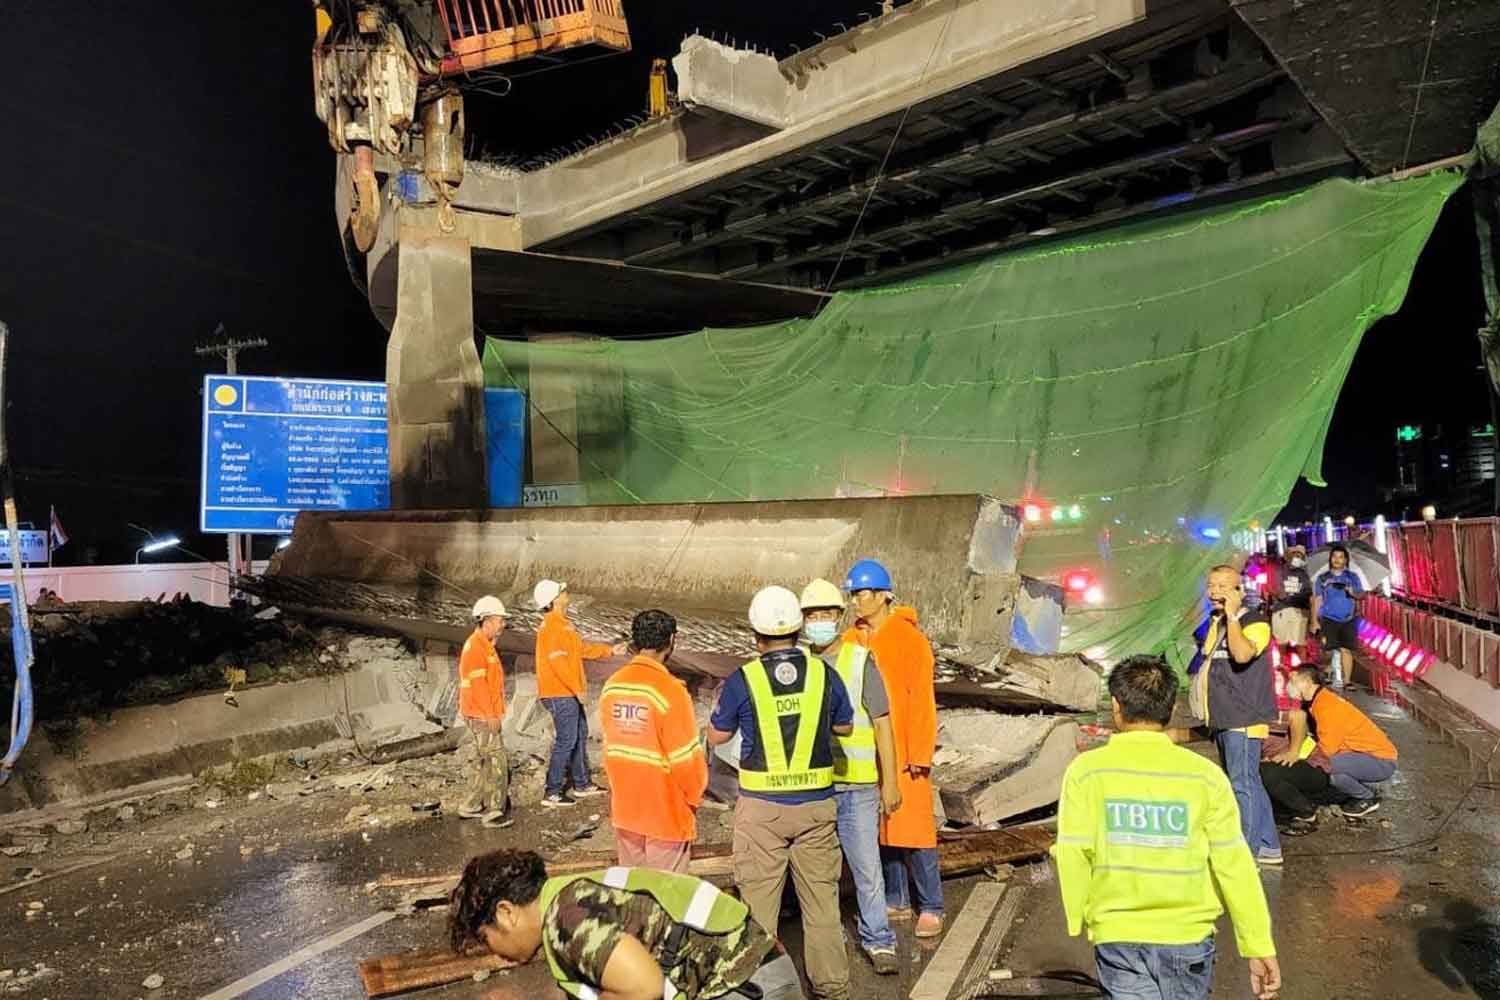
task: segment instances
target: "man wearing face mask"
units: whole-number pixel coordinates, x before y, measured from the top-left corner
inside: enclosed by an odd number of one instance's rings
[[[1285,653],[1295,651],[1301,653],[1306,642],[1310,618],[1312,583],[1306,567],[1307,552],[1304,546],[1296,545],[1286,551],[1286,562],[1281,572],[1280,591],[1273,605],[1271,620],[1273,636]]]
[[[675,642],[676,620],[664,610],[646,610],[636,615],[632,623],[631,647],[635,657],[607,680],[599,701],[605,764],[612,792],[611,814],[620,864],[688,873],[691,847],[696,835],[695,816],[707,783],[707,764],[697,728],[692,702],[683,682],[672,676],[665,667]]]
[[[835,736],[833,773],[839,841],[854,883],[858,908],[857,929],[860,943],[878,975],[892,975],[899,971],[894,936],[887,918],[879,839],[879,819],[896,811],[901,805],[888,696],[874,656],[861,644],[839,640],[846,600],[837,585],[819,578],[806,585],[800,599],[804,617],[803,636],[811,648],[843,681],[854,711],[853,731],[848,736]]]

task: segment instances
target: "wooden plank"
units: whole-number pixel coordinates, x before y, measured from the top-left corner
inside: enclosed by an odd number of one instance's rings
[[[380,956],[360,962],[359,973],[368,998],[376,998],[390,996],[414,990],[444,985],[471,978],[475,973],[500,971],[514,967],[516,963],[485,951],[458,956],[446,947],[423,952]]]
[[[940,833],[938,848],[941,877],[949,879],[985,871],[1003,864],[1031,860],[1044,856],[1055,840],[1053,831],[1043,826],[1020,826],[1006,829]],[[720,884],[727,884],[732,878],[733,859],[730,844],[708,844],[694,846],[689,873]],[[435,886],[433,893],[408,902],[441,904],[441,897],[461,876],[461,872],[452,871],[433,875],[409,877],[387,875],[367,884],[367,890]],[[606,868],[616,863],[614,855],[590,855],[546,860],[549,875],[565,874]]]
[[[968,965],[971,954],[1007,891],[1007,886],[994,883],[982,883],[975,886],[958,916],[949,927],[938,949],[911,991],[909,1000],[948,1000]]]

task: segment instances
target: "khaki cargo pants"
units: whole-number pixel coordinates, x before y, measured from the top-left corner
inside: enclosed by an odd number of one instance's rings
[[[469,793],[462,805],[469,810],[504,810],[508,799],[509,763],[500,729],[490,730],[483,720],[465,719],[474,738],[475,758]]]
[[[821,1000],[849,1000],[849,967],[841,923],[838,890],[843,861],[836,829],[835,799],[791,805],[741,795],[736,803],[733,842],[733,866],[736,885],[753,918],[776,937],[783,890],[789,867],[803,919],[805,968],[815,997]]]

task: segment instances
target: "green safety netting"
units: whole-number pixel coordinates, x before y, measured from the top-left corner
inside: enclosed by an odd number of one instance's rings
[[[1065,646],[1107,659],[1135,651],[1169,649],[1197,612],[1203,572],[1246,541],[1253,523],[1273,520],[1300,474],[1319,485],[1321,452],[1332,409],[1362,335],[1375,320],[1396,310],[1444,201],[1464,178],[1448,172],[1384,185],[1330,180],[1297,193],[1096,233],[1037,249],[1007,253],[901,284],[838,294],[817,317],[753,328],[711,329],[668,339],[547,344],[488,340],[484,361],[488,386],[545,389],[544,411],[576,392],[566,431],[576,440],[589,503],[603,504],[965,492],[1037,500],[1043,520],[1027,531],[1022,571],[1050,579],[1075,568],[1096,574],[1104,603],[1069,620]]]

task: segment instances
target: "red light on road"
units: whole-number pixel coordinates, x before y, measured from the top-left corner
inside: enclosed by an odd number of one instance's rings
[[[1084,593],[1093,585],[1093,575],[1086,570],[1076,570],[1065,573],[1064,580],[1065,589],[1074,593]]]

